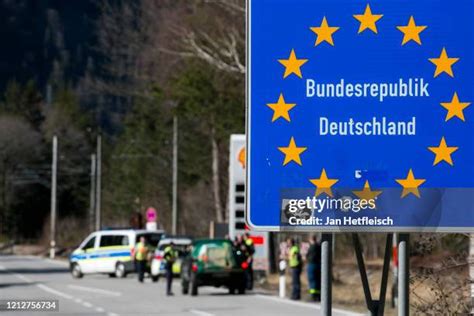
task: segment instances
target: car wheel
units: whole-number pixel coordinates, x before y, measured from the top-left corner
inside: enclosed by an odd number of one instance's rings
[[[159,276],[157,275],[151,275],[152,282],[158,282],[159,280]]]
[[[126,275],[125,267],[123,263],[119,262],[116,264],[115,271],[115,276],[118,278],[124,278]]]
[[[235,294],[235,289],[236,291],[235,287],[229,287],[229,294],[233,294],[231,295]]]
[[[76,263],[72,265],[71,272],[71,273],[74,278],[78,279],[83,277],[83,274],[81,270],[79,265]]]
[[[198,288],[197,281],[195,276],[192,276],[191,281],[191,295],[194,296],[198,295]]]
[[[238,294],[242,295],[245,294],[246,288],[244,287],[239,287],[238,292]]]
[[[183,282],[182,285],[182,293],[183,295],[187,295],[189,292],[189,283],[187,282]]]

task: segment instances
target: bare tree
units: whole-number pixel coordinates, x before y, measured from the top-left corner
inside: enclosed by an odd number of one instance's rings
[[[243,0],[204,0],[193,4],[191,9],[195,19],[189,19],[188,22],[183,24],[182,20],[175,21],[171,20],[167,25],[172,36],[178,40],[170,41],[168,46],[163,46],[159,49],[166,53],[186,58],[197,58],[222,71],[233,73],[237,75],[245,74],[245,4]],[[203,24],[201,20],[205,20],[208,23]]]

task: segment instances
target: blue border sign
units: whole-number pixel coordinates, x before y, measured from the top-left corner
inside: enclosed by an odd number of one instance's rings
[[[474,105],[474,0],[396,0],[371,2],[348,0],[248,0],[247,21],[247,222],[253,229],[272,230],[411,232],[415,231],[474,232]]]

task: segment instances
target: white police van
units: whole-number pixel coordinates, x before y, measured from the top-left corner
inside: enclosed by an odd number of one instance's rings
[[[134,258],[135,244],[139,241],[140,237],[144,236],[147,244],[150,248],[156,247],[164,233],[162,230],[151,231],[147,230],[142,230],[126,229],[124,230],[101,230],[90,234],[70,256],[70,269],[71,273],[74,278],[80,278],[86,274],[101,273],[108,274],[112,277],[125,277],[127,273],[135,271],[134,262]]]

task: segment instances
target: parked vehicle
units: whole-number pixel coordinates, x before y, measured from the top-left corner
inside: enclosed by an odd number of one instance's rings
[[[166,272],[165,266],[164,253],[165,248],[173,242],[174,246],[174,249],[177,253],[177,259],[172,266],[173,276],[179,276],[181,272],[181,266],[183,258],[186,256],[192,243],[192,239],[185,237],[166,237],[161,239],[155,251],[154,256],[151,262],[151,277],[153,282],[157,282],[161,276],[165,276]]]
[[[129,273],[135,271],[134,260],[134,248],[140,237],[144,236],[149,247],[153,251],[156,246],[159,242],[164,232],[160,230],[153,231],[127,229],[125,230],[102,230],[91,233],[69,257],[71,275],[75,278],[80,278],[86,274],[101,273],[108,274],[112,277],[118,277],[123,278]]]
[[[181,272],[182,293],[187,294],[191,289],[191,295],[198,295],[198,286],[206,286],[225,287],[229,289],[229,293],[234,294],[237,290],[239,294],[244,294],[246,289],[244,269],[248,266],[245,261],[233,251],[232,243],[226,239],[213,239],[211,240],[198,240],[192,243],[192,251],[183,261]]]

